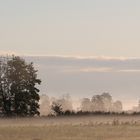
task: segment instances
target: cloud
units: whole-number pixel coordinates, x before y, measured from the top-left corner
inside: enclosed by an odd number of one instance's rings
[[[113,69],[109,68],[102,67],[100,68],[96,68],[92,67],[94,68],[84,68],[79,71],[84,72],[109,72]]]
[[[79,72],[86,73],[99,72],[110,72],[113,70],[110,68],[102,67],[100,68],[92,67],[89,67],[85,68],[68,68],[62,71],[64,72],[71,73],[71,72],[74,73],[75,71],[75,73]]]
[[[26,58],[36,61],[41,66],[47,69],[50,69],[55,71],[57,68],[57,71],[62,72],[73,72],[71,73],[84,72],[88,73],[95,72],[139,72],[140,70],[140,58],[135,58],[113,57],[102,57],[104,56],[98,57],[85,57],[75,56],[77,57],[71,56],[31,56]]]
[[[123,69],[125,70],[121,70],[118,72],[122,72],[133,73],[140,73],[140,69]]]

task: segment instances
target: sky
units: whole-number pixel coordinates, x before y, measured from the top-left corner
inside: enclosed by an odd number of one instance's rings
[[[95,94],[100,94],[103,92],[109,92],[117,99],[122,99],[125,104],[125,108],[129,108],[130,106],[135,105],[140,98],[139,96],[140,90],[139,86],[140,66],[139,68],[140,60],[140,0],[23,0],[0,0],[0,54],[14,54],[24,56],[28,56],[27,60],[33,61],[39,70],[39,75],[42,80],[41,93],[50,95],[51,96],[58,96],[62,94],[69,93],[76,98],[87,97],[91,97]]]
[[[140,57],[139,51],[140,41],[140,1],[138,0],[23,0],[0,0],[0,19],[1,17],[0,26],[0,49],[1,53],[14,53],[24,55],[54,55],[85,56],[95,56],[126,57]]]

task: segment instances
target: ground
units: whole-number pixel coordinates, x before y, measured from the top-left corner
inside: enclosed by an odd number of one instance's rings
[[[1,119],[0,122],[0,140],[127,140],[140,140],[140,116],[87,116],[89,117],[84,116],[82,117],[70,117],[38,118],[24,118],[5,119]]]

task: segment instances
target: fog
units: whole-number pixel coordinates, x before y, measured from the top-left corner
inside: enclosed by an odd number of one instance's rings
[[[54,113],[52,109],[52,105],[60,105],[62,109],[62,111],[67,111],[67,110],[71,111],[75,111],[76,112],[81,110],[81,111],[85,112],[89,111],[87,112],[115,112],[120,113],[125,110],[123,110],[123,104],[122,102],[118,100],[114,100],[112,96],[108,93],[101,93],[103,94],[93,95],[92,98],[83,98],[80,100],[79,101],[79,106],[75,107],[74,104],[73,100],[68,93],[58,98],[54,97],[49,97],[46,95],[41,95],[40,100],[40,111],[41,115],[47,115],[52,114]]]
[[[139,87],[140,80],[139,76],[140,70],[140,58],[124,58],[94,57],[82,57],[48,56],[33,56],[31,57],[25,57],[26,60],[34,62],[36,69],[38,69],[38,76],[43,81],[40,87],[40,95],[46,94],[50,97],[55,97],[57,98],[64,94],[69,93],[74,100],[81,99],[85,97],[90,98],[94,95],[105,92],[109,92],[114,98],[114,100],[119,100],[123,101],[123,106],[125,110],[131,109],[133,106],[137,105],[137,99],[139,99],[140,85]]]
[[[64,95],[59,98],[52,97],[50,98],[46,95],[41,95],[40,98],[40,111],[41,115],[47,115],[52,114],[54,113],[52,109],[52,105],[54,104],[62,106],[61,107],[63,112],[64,111],[68,110],[70,111],[74,110],[73,105],[72,99],[71,98],[69,94],[66,94]]]
[[[95,111],[106,112],[122,112],[123,110],[123,106],[121,101],[113,101],[112,96],[108,93],[104,93],[100,95],[94,95],[91,99],[87,98],[83,98],[82,102],[81,103],[81,110],[84,111],[97,112]]]

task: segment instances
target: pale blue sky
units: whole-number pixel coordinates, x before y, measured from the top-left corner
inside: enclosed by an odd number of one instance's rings
[[[31,55],[66,55],[99,56],[113,56],[117,57],[121,56],[126,57],[140,57],[140,0],[23,0],[0,0],[0,52],[14,52],[18,54]]]

